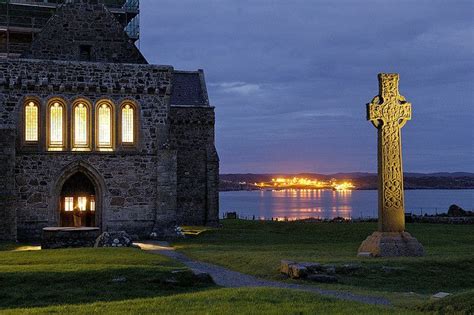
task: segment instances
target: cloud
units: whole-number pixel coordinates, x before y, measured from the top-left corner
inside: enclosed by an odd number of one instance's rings
[[[213,83],[209,84],[209,86],[214,87],[225,93],[235,93],[244,95],[248,95],[257,93],[261,91],[262,89],[260,85],[258,84],[253,84],[242,82],[224,82],[220,83]]]
[[[400,91],[413,105],[413,119],[403,128],[404,169],[408,171],[474,171],[474,134],[471,127],[474,118],[472,84],[474,80],[474,40],[473,0],[446,1],[372,0],[363,1],[293,0],[202,0],[161,0],[159,6],[155,0],[141,0],[141,49],[150,62],[170,65],[183,70],[204,68],[211,102],[216,109],[216,139],[223,172],[298,171],[336,172],[341,171],[376,171],[376,131],[365,119],[365,105],[378,91],[376,74],[380,72],[400,72]]]

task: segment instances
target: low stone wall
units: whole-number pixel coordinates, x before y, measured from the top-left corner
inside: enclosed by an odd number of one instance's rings
[[[83,247],[94,247],[95,242],[100,234],[99,228],[95,228],[85,227],[81,228],[63,227],[47,227],[43,229],[41,248],[44,249],[70,248]]]
[[[443,216],[417,216],[411,215],[413,216],[406,216],[405,218],[407,223],[425,223],[446,224],[474,224],[474,216],[457,217]]]

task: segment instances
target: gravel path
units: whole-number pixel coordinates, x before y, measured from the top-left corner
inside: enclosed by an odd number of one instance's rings
[[[210,274],[216,284],[220,286],[232,288],[243,287],[264,287],[283,288],[311,292],[326,296],[369,304],[382,305],[391,305],[390,301],[381,297],[369,296],[365,296],[348,292],[322,289],[311,285],[296,284],[260,279],[253,276],[234,271],[215,265],[193,260],[183,254],[176,251],[167,242],[146,241],[148,242],[135,243],[140,246],[142,250],[149,251],[150,253],[161,254],[179,261],[186,265],[189,268],[196,272],[204,272]]]

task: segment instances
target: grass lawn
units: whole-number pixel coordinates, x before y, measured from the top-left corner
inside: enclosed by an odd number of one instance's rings
[[[63,304],[89,303],[97,301],[115,301],[128,299],[161,296],[203,289],[203,285],[196,285],[190,272],[179,272],[172,275],[172,271],[184,269],[182,265],[163,256],[148,254],[135,249],[94,249],[90,248],[34,251],[0,251],[0,313],[5,309],[44,306]],[[12,249],[13,245],[3,244],[3,248]],[[175,279],[177,283],[172,283],[169,279]]]
[[[289,259],[337,264],[356,262],[364,265],[360,273],[340,277],[340,283],[317,285],[321,287],[346,290],[373,295],[383,295],[392,299],[396,306],[388,308],[332,299],[305,292],[263,288],[227,289],[196,283],[188,270],[178,263],[163,256],[146,253],[136,249],[73,249],[30,251],[27,244],[0,243],[0,313],[11,314],[65,313],[74,314],[108,313],[209,314],[413,314],[427,313],[452,314],[470,314],[474,312],[474,227],[457,225],[408,225],[408,230],[425,245],[427,256],[422,258],[368,259],[356,258],[356,250],[361,241],[375,229],[375,224],[345,224],[282,222],[269,222],[225,220],[222,228],[205,231],[195,227],[192,236],[174,243],[178,249],[195,258],[268,279],[287,281],[278,273],[280,259]],[[429,301],[428,296],[439,291],[451,292],[455,295],[438,301]],[[382,271],[382,266],[402,267],[390,272]]]
[[[257,288],[249,289],[218,289],[202,291],[193,293],[179,294],[172,296],[130,300],[117,302],[103,302],[79,305],[68,305],[29,309],[4,310],[2,314],[42,314],[46,313],[65,314],[171,314],[214,314],[218,315],[229,314],[348,314],[422,314],[414,311],[366,305],[358,303],[341,301],[318,296],[310,293],[278,289]]]
[[[208,231],[197,236],[178,241],[174,245],[188,256],[227,267],[231,269],[273,280],[283,280],[278,270],[281,259],[337,264],[350,263],[360,263],[364,267],[359,273],[340,277],[340,282],[336,284],[317,285],[321,287],[348,290],[364,293],[385,295],[400,304],[424,301],[429,296],[440,291],[452,293],[460,293],[474,289],[474,225],[407,224],[407,230],[425,246],[426,256],[421,258],[381,258],[373,259],[356,257],[357,249],[361,242],[376,229],[376,223],[318,223],[223,220],[223,228]],[[395,267],[400,269],[388,272],[382,270],[382,266]]]
[[[150,313],[167,314],[249,314],[253,313],[276,314],[346,314],[355,312],[365,314],[410,314],[418,312],[393,308],[381,307],[337,300],[323,297],[310,293],[276,289],[251,288],[247,289],[225,289],[214,286],[195,283],[189,273],[181,272],[177,274],[171,272],[187,270],[181,265],[163,256],[150,254],[134,249],[73,249],[24,251],[33,248],[26,245],[2,243],[0,247],[0,314],[94,314]],[[174,278],[177,282],[168,283],[170,278]],[[124,282],[112,280],[126,278]]]

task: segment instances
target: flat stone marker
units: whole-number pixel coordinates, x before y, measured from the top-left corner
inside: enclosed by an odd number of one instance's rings
[[[411,104],[400,94],[398,89],[399,75],[382,73],[378,75],[379,85],[379,95],[374,97],[371,103],[367,104],[367,119],[378,129],[378,231],[369,236],[360,246],[358,252],[360,256],[371,256],[375,257],[382,256],[424,256],[423,246],[405,230],[405,218],[402,161],[401,129],[411,117]]]
[[[452,294],[444,292],[439,292],[433,295],[432,296],[433,299],[439,299],[444,298]]]

